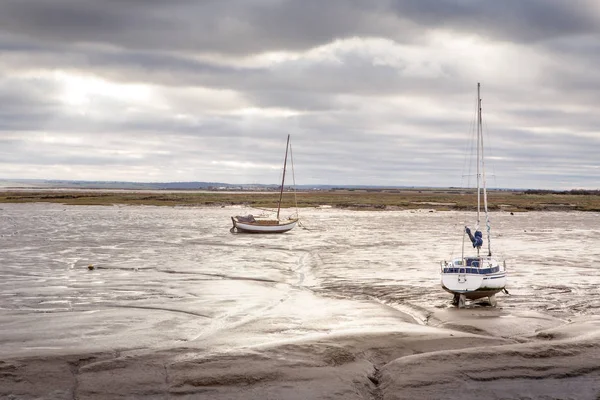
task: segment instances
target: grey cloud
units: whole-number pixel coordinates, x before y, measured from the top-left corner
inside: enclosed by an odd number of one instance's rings
[[[458,1],[407,0],[351,1],[231,0],[227,1],[57,0],[4,0],[0,5],[0,140],[4,174],[20,165],[21,171],[49,171],[69,166],[90,174],[90,180],[111,173],[107,180],[118,180],[119,170],[151,172],[163,180],[173,180],[170,170],[181,169],[190,180],[275,183],[287,132],[292,134],[298,183],[310,183],[456,186],[460,184],[469,114],[476,81],[484,78],[484,120],[489,126],[492,161],[501,186],[551,187],[563,180],[598,188],[596,175],[599,120],[594,106],[600,101],[599,17],[593,1]],[[94,94],[92,106],[110,113],[101,117],[76,112],[58,100],[61,88],[47,76],[56,70],[118,82],[147,84],[156,89],[171,108],[124,112],[118,100]],[[375,62],[373,54],[351,46],[332,49],[335,60],[302,57],[262,67],[249,67],[237,58],[267,51],[305,51],[348,37],[384,39],[426,51],[421,61],[402,55],[387,63]],[[439,55],[429,48],[428,35],[441,29],[459,39],[480,36],[488,43],[511,48],[514,59],[472,59],[462,62],[459,54]],[[269,117],[226,112],[241,108],[297,110],[298,115]],[[216,106],[189,90],[201,88],[234,93]],[[45,131],[59,139],[58,143],[36,142],[27,134]],[[47,78],[27,78],[36,71],[44,71]],[[483,76],[475,76],[470,64],[477,64]],[[494,74],[513,67],[514,75]],[[433,64],[432,73],[416,73]],[[479,55],[479,48],[465,50]]]
[[[178,49],[207,52],[250,53],[282,49],[302,50],[341,37],[359,34],[376,35],[391,31],[385,24],[372,24],[371,18],[376,16],[378,6],[356,1],[337,0],[326,2],[308,0],[300,2],[292,1],[256,1],[238,0],[222,1],[128,2],[79,0],[64,0],[48,3],[32,0],[7,0],[0,7],[0,22],[3,26],[3,30],[51,41],[105,43],[132,49],[161,50],[166,51]]]
[[[446,73],[436,78],[404,76],[401,68],[382,65],[374,65],[370,59],[349,54],[339,54],[340,63],[335,64],[319,61],[309,64],[300,65],[294,62],[286,62],[271,68],[252,68],[194,60],[183,56],[146,52],[127,52],[108,50],[96,50],[87,54],[74,49],[71,53],[58,53],[50,60],[44,55],[30,57],[39,65],[66,70],[80,70],[95,71],[102,76],[124,82],[143,82],[157,85],[196,86],[234,90],[244,94],[259,106],[286,108],[305,110],[330,109],[336,101],[334,96],[341,94],[376,96],[389,95],[436,95],[442,92],[451,93],[463,87],[467,77],[454,69],[446,69]]]
[[[445,27],[460,32],[475,34],[502,40],[508,40],[520,42],[544,41],[560,36],[594,32],[599,34],[597,2],[590,0],[576,0],[567,2],[560,0],[515,0],[493,1],[467,0],[458,1],[450,0],[392,0],[394,9],[399,16],[427,26]]]
[[[0,79],[0,132],[4,130],[22,131],[38,129],[54,120],[59,112],[59,104],[48,95],[57,91],[56,86],[46,80],[33,78],[23,82],[8,78],[9,79]]]
[[[75,43],[104,43],[131,50],[187,51],[244,54],[281,50],[304,50],[340,38],[359,36],[390,37],[399,42],[418,42],[428,29],[444,27],[458,32],[473,33],[501,40],[512,40],[518,42],[544,41],[559,36],[599,32],[597,5],[593,0],[576,0],[569,2],[558,0],[509,0],[498,2],[471,0],[456,1],[444,0],[380,0],[371,2],[335,0],[325,2],[317,0],[292,1],[288,0],[171,1],[167,2],[64,0],[45,2],[33,0],[5,0],[0,7],[0,23],[5,31],[47,41]]]

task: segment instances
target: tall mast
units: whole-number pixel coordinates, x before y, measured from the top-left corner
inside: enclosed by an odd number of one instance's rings
[[[477,88],[477,180],[477,218],[476,231],[479,230],[480,222],[481,193],[480,186],[480,178],[481,180],[480,171],[480,164],[481,134],[481,107],[480,88],[480,84],[478,81]],[[479,256],[480,249],[481,248],[477,247],[477,255]]]
[[[483,191],[484,205],[484,210],[485,214],[487,235],[488,247],[488,256],[491,256],[491,252],[490,227],[488,211],[487,192],[486,182],[484,154],[483,136],[482,127],[481,128],[481,137],[480,141],[481,145],[481,158],[482,180]],[[480,102],[480,125],[482,125],[481,106],[481,99]]]
[[[279,219],[280,211],[282,198],[284,187],[286,168],[287,159],[289,144],[290,138],[290,134],[288,134],[286,146],[285,156],[284,160],[283,173],[281,186],[280,191],[280,196],[278,204],[277,217],[278,221]]]

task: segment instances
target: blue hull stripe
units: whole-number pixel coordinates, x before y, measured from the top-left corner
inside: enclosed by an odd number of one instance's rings
[[[477,274],[459,273],[443,273],[443,275],[457,275],[476,276],[482,276]],[[485,279],[495,279],[507,276],[503,273],[502,275],[488,275],[483,278]]]

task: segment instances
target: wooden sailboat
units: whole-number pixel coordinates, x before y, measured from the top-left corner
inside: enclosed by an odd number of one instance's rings
[[[290,136],[288,133],[283,169],[283,174],[279,194],[277,213],[275,219],[256,218],[252,215],[231,217],[233,224],[232,230],[240,232],[255,233],[281,233],[286,232],[294,228],[297,224],[299,220],[296,210],[296,216],[284,220],[280,219],[281,206],[283,195],[288,155],[288,151],[290,148]],[[292,158],[292,166],[293,164],[293,156]]]
[[[452,303],[460,308],[465,306],[466,299],[473,300],[488,297],[491,306],[496,306],[495,294],[505,289],[507,278],[505,261],[501,263],[492,257],[490,232],[491,228],[488,211],[487,192],[485,177],[485,165],[484,161],[480,88],[479,82],[477,88],[477,215],[474,235],[466,225],[463,234],[462,256],[441,263],[441,284],[443,289],[455,295]],[[480,230],[480,218],[482,206],[481,201],[482,196],[487,240],[487,255],[479,254],[484,244],[483,234]],[[467,234],[477,254],[465,256],[465,235]]]

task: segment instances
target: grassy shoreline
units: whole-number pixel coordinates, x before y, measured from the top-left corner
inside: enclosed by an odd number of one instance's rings
[[[32,189],[28,190],[8,190],[0,191],[0,203],[17,203],[48,202],[69,205],[112,205],[116,204],[131,205],[176,206],[214,206],[245,205],[253,207],[276,207],[278,196],[276,192],[208,192],[204,191],[192,192],[164,191],[106,190],[83,189],[73,190],[45,189],[41,190]],[[282,207],[294,207],[297,199],[298,207],[313,207],[326,205],[330,207],[360,210],[393,210],[416,209],[455,210],[474,210],[476,206],[476,196],[472,195],[472,191],[453,189],[350,190],[308,191],[284,193]],[[532,193],[522,191],[488,191],[489,209],[493,211],[500,210],[513,212],[536,211],[593,211],[600,212],[600,194]]]

